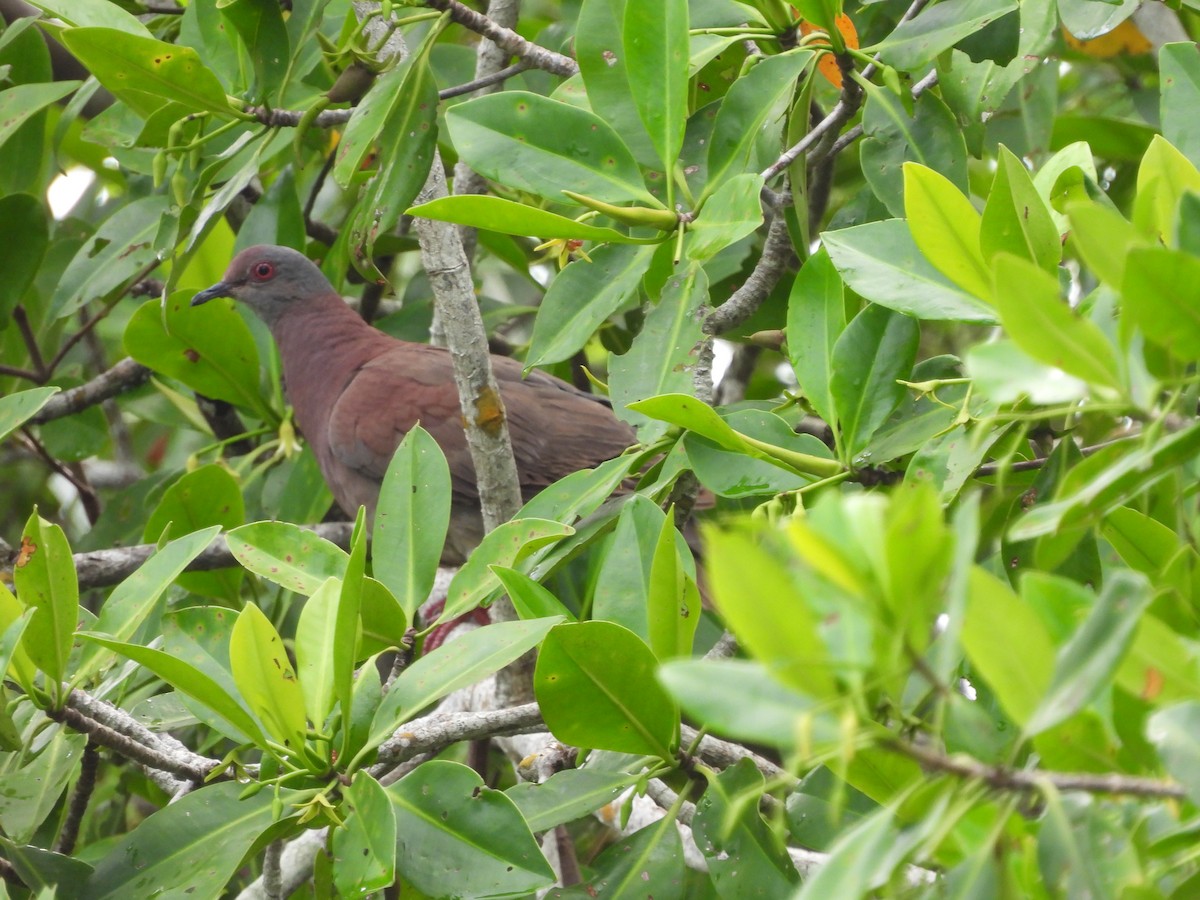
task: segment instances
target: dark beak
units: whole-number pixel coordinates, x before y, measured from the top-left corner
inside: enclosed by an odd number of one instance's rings
[[[224,282],[219,282],[193,296],[190,306],[198,306],[217,298],[231,296],[229,292],[231,286]]]

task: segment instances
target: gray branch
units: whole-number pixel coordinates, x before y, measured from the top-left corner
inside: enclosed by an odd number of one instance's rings
[[[425,0],[425,5],[435,9],[450,12],[453,21],[489,39],[499,47],[511,54],[519,57],[533,66],[563,77],[570,77],[579,71],[577,63],[572,59],[526,40],[510,28],[502,26],[487,16],[472,10],[456,0]]]
[[[74,414],[123,393],[139,387],[149,379],[151,370],[130,358],[125,358],[91,380],[79,386],[54,395],[30,421],[31,424],[40,424]]]

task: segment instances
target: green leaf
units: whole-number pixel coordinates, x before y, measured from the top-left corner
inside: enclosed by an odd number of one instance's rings
[[[224,19],[233,25],[242,42],[255,71],[255,83],[251,93],[257,98],[269,101],[278,101],[278,92],[290,67],[292,54],[288,34],[280,7],[270,3],[240,1],[218,4]]]
[[[1195,287],[1200,281],[1200,258],[1163,247],[1134,248],[1126,258],[1122,286],[1122,312],[1132,320],[1148,339],[1162,345],[1176,358],[1187,364],[1200,359],[1200,298],[1196,298]]]
[[[669,661],[660,668],[659,679],[688,715],[720,734],[736,739],[774,747],[785,752],[796,751],[803,733],[806,744],[805,755],[817,755],[837,747],[842,739],[832,716],[823,716],[817,703],[801,694],[786,687],[770,675],[764,663],[747,660],[722,660],[689,659]]]
[[[142,665],[176,689],[214,712],[235,729],[260,747],[266,746],[266,739],[258,725],[249,713],[219,682],[190,663],[180,659],[178,655],[134,644],[120,642],[99,634],[82,632],[80,636],[106,647]]]
[[[1019,347],[1036,360],[1056,367],[1089,383],[1117,391],[1121,389],[1115,351],[1095,322],[1077,316],[1060,297],[1057,279],[1032,263],[1007,253],[1000,253],[995,259],[995,286],[994,301],[1005,329]]]
[[[694,221],[686,227],[692,238],[687,245],[686,255],[689,259],[704,262],[753,232],[763,223],[763,216],[760,196],[763,186],[763,180],[760,174],[745,173],[729,178],[711,193]]]
[[[907,107],[895,93],[884,88],[874,87],[868,90],[862,124],[864,135],[861,144],[862,171],[875,194],[895,217],[904,215],[904,193],[902,167],[905,162],[916,162],[941,173],[962,190],[967,190],[967,151],[962,131],[953,115],[942,100],[930,92],[923,93]]]
[[[231,300],[216,300],[195,308],[190,306],[191,290],[172,293],[164,307],[158,299],[148,301],[135,312],[126,327],[124,338],[125,350],[135,359],[153,370],[174,378],[206,397],[227,401],[252,412],[267,423],[279,419],[259,391],[259,360],[254,340],[248,327],[235,310]]]
[[[962,290],[934,267],[918,248],[907,224],[902,219],[871,223],[822,234],[822,241],[835,267],[850,288],[866,300],[924,320],[950,320],[992,324],[996,322],[995,312],[984,300]]]
[[[504,793],[487,787],[474,771],[458,763],[436,760],[425,763],[387,789],[396,819],[396,868],[403,878],[428,896],[496,897],[524,895],[552,884],[555,876],[516,807]]]
[[[1097,521],[1113,509],[1122,506],[1180,466],[1190,463],[1200,448],[1200,426],[1193,426],[1126,453],[1119,461],[1100,472],[1086,483],[1053,502],[1036,506],[1023,515],[1009,530],[1008,539],[1012,541],[1026,540],[1073,526],[1081,526]]]
[[[65,675],[79,613],[78,581],[70,547],[62,528],[41,518],[35,510],[25,525],[21,539],[21,557],[14,566],[13,579],[17,595],[26,608],[31,608],[36,611],[26,627],[22,643],[30,659],[46,675],[56,698]]]
[[[534,678],[535,693],[548,729],[561,741],[577,746],[657,756],[669,760],[678,739],[678,713],[672,701],[653,678],[657,664],[653,652],[636,634],[612,622],[590,621],[563,625],[552,629],[539,653]]]
[[[294,644],[296,670],[303,690],[306,716],[316,729],[322,728],[335,703],[335,680],[334,649],[341,583],[339,579],[330,577],[306,600],[297,623]]]
[[[998,253],[1007,252],[1032,262],[1051,274],[1055,273],[1061,258],[1061,240],[1049,209],[1038,193],[1022,161],[1002,146],[999,150],[997,173],[987,200],[981,222],[980,248],[984,258],[993,262]]]
[[[635,301],[642,277],[650,265],[655,251],[654,247],[613,245],[600,247],[591,253],[592,261],[579,260],[571,263],[555,278],[542,300],[535,323],[526,360],[527,368],[566,360],[584,346],[601,324],[612,314]]]
[[[1144,236],[1118,212],[1098,203],[1087,201],[1071,203],[1066,208],[1070,231],[1070,241],[1085,263],[1098,278],[1118,290],[1123,285],[1126,261],[1133,250],[1152,246],[1151,241]]]
[[[727,449],[767,461],[793,472],[821,477],[828,477],[842,471],[841,465],[827,458],[801,452],[762,441],[735,431],[709,406],[691,396],[682,394],[666,394],[628,404],[629,408],[646,415],[693,431]]]
[[[589,867],[593,873],[582,889],[586,897],[616,898],[620,897],[677,898],[685,898],[686,870],[679,830],[670,816],[665,816],[605,848]]]
[[[746,802],[741,798],[761,796],[765,791],[764,779],[750,759],[742,759],[711,779],[708,788],[697,803],[693,826],[697,845],[705,857],[713,883],[721,896],[733,896],[739,893],[738,885],[755,884],[764,896],[779,897],[790,896],[799,881],[799,876],[779,835],[769,827],[760,814],[757,802]],[[852,895],[834,893],[825,896],[843,897]]]
[[[635,494],[626,501],[622,508],[606,553],[601,564],[592,600],[592,618],[621,625],[649,643],[650,637],[648,603],[649,581],[657,539],[666,521],[666,515],[654,502],[643,496]]]
[[[137,199],[121,207],[98,228],[94,235],[83,243],[60,277],[49,306],[48,315],[54,319],[70,315],[94,299],[105,302],[124,292],[128,285],[156,261],[154,237],[167,210],[167,197],[157,194]]]
[[[1134,202],[1132,220],[1139,230],[1152,239],[1171,245],[1177,212],[1182,195],[1186,192],[1200,193],[1200,172],[1182,153],[1157,134],[1151,141],[1142,158],[1137,177],[1137,193]]]
[[[638,774],[602,771],[586,768],[560,770],[541,783],[522,781],[504,791],[525,818],[531,832],[542,832],[559,825],[574,821],[602,807],[615,799],[626,788],[638,780]]]
[[[813,59],[812,51],[800,49],[765,58],[733,83],[721,104],[713,128],[707,160],[707,179],[701,199],[711,195],[731,177],[743,173],[755,143],[772,110],[789,94],[803,71]]]
[[[14,307],[25,300],[41,265],[49,244],[49,216],[41,200],[29,194],[11,194],[0,199],[0,271],[7,273],[0,283],[0,315],[6,322]],[[0,93],[0,107],[2,104],[5,93]],[[0,110],[0,122],[4,114]]]
[[[630,151],[610,125],[591,112],[535,94],[518,91],[507,91],[480,97],[452,107],[446,114],[447,130],[462,159],[481,175],[516,189],[527,191],[552,201],[561,202],[563,188],[610,203],[634,202],[662,210],[663,205],[646,189],[639,169]]]
[[[32,693],[36,677],[36,669],[23,644],[24,631],[35,610],[28,608],[0,580],[0,628],[4,628],[3,637],[7,662],[0,675],[13,677],[27,693]]]
[[[694,379],[693,374],[703,336],[700,311],[709,299],[709,281],[704,269],[696,262],[681,262],[664,286],[658,303],[651,308],[629,351],[610,359],[609,368],[610,393],[617,415],[639,428],[639,439],[646,444],[665,432],[666,426],[628,411],[627,404],[646,397],[673,392],[689,392]]]
[[[1147,722],[1147,738],[1154,745],[1168,772],[1183,785],[1193,803],[1200,802],[1200,746],[1195,739],[1200,723],[1200,702],[1192,701],[1156,711]]]
[[[367,746],[373,748],[382,743],[402,724],[420,713],[422,709],[452,692],[471,685],[503,668],[537,645],[560,619],[554,618],[495,623],[469,632],[439,647],[407,668],[395,681],[375,713]]]
[[[975,296],[985,300],[991,296],[991,274],[980,252],[981,217],[964,194],[947,179],[937,172],[914,163],[905,163],[903,167],[906,217],[915,243],[927,260],[954,282]]]
[[[433,40],[440,29],[431,29],[427,41],[400,66],[405,70],[401,83],[396,87],[398,102],[388,115],[379,137],[380,158],[378,172],[365,186],[356,204],[350,239],[371,257],[378,238],[391,230],[426,182],[436,153],[437,139],[437,89],[428,59]]]
[[[795,895],[796,900],[819,900],[826,897],[867,897],[875,883],[878,869],[892,858],[897,839],[894,823],[895,812],[889,805],[875,811],[842,833],[830,849],[830,855]]]
[[[908,72],[916,72],[931,63],[938,55],[963,39],[979,31],[992,22],[1017,8],[1016,0],[945,0],[941,3],[927,8],[914,18],[900,24],[881,42],[872,49],[880,53],[887,64]]]
[[[462,567],[455,574],[448,588],[444,609],[437,622],[444,622],[475,609],[499,586],[499,579],[490,567],[494,565],[508,567],[534,550],[557,542],[574,533],[574,528],[551,520],[532,518],[518,518],[502,524],[487,534]]]
[[[32,5],[75,27],[100,27],[119,30],[140,36],[149,37],[151,32],[132,14],[107,0],[35,0]]]
[[[648,643],[660,662],[678,656],[690,656],[701,612],[700,598],[695,578],[690,551],[670,516],[665,516],[653,549],[649,575],[646,611],[648,626]],[[687,565],[683,559],[687,554]]]
[[[344,793],[345,803],[349,810],[343,827],[332,829],[332,851],[338,863],[334,866],[334,882],[340,894],[347,897],[382,890],[395,881],[395,863],[397,844],[397,821],[388,792],[368,773],[360,771],[355,774],[353,780]]]
[[[669,173],[677,161],[682,146],[688,109],[688,75],[689,49],[687,0],[664,0],[654,6],[636,2],[624,4],[623,49],[633,103],[664,170]]]
[[[407,210],[407,214],[441,221],[445,221],[506,234],[536,236],[544,240],[559,239],[591,240],[595,242],[640,244],[660,242],[659,238],[634,238],[613,229],[582,222],[541,209],[498,197],[483,195],[456,195],[427,202]]]
[[[1034,715],[1051,684],[1054,668],[1054,647],[1037,613],[997,578],[975,566],[969,576],[968,605],[960,636],[969,661],[990,687],[1006,714],[1018,725],[1024,727]],[[1013,653],[1011,648],[1020,646],[1020,654]]]
[[[293,763],[297,760],[306,740],[305,697],[280,636],[270,621],[254,603],[250,602],[244,607],[233,628],[230,638],[230,662],[232,675],[243,699],[263,724],[268,734],[289,750]]]
[[[78,88],[82,82],[78,81],[61,81],[63,82],[20,84],[0,91],[0,146],[10,139],[29,118]]]
[[[1200,164],[1200,126],[1193,112],[1200,106],[1200,52],[1193,42],[1163,44],[1159,52],[1160,92],[1160,113],[1163,137],[1186,156],[1195,164]]]
[[[1038,707],[1025,726],[1026,735],[1033,735],[1055,726],[1080,710],[1112,682],[1113,675],[1130,645],[1142,614],[1153,596],[1143,576],[1117,569],[1106,578],[1104,588],[1079,628],[1061,648],[1057,656],[1052,680]]]
[[[246,799],[239,799],[245,786],[234,780],[196,789],[151,815],[106,854],[78,895],[85,900],[120,900],[140,896],[165,896],[215,897],[221,894],[256,841],[275,821],[275,805],[290,800],[292,791],[259,791]]]
[[[308,530],[286,522],[257,522],[230,530],[226,535],[226,541],[232,554],[248,570],[272,582],[297,593],[308,596],[315,592],[328,577],[343,578],[349,555],[334,544]]]
[[[194,559],[210,545],[220,530],[219,524],[175,539],[159,550],[115,588],[106,600],[94,625],[94,630],[111,636],[118,641],[131,641],[158,606],[165,591]],[[105,655],[100,652],[99,645],[92,644],[84,647],[72,680],[74,684],[80,684],[97,670]]]
[[[0,397],[0,439],[2,439],[35,415],[61,388],[54,386],[47,386],[17,392]]]
[[[340,589],[334,621],[331,655],[332,688],[343,712],[351,708],[355,662],[358,657],[356,647],[362,626],[361,612],[363,604],[367,548],[366,509],[361,505],[357,511],[351,542],[351,550]],[[344,737],[342,756],[349,752],[345,742],[349,740],[350,732],[345,725],[343,713]]]
[[[829,387],[836,410],[841,434],[840,450],[843,460],[852,461],[870,442],[871,438],[904,398],[906,388],[896,380],[910,376],[921,331],[915,320],[873,303],[862,310],[843,331],[833,348]]]
[[[524,620],[556,616],[560,616],[569,621],[575,620],[575,615],[545,587],[525,574],[517,570],[499,565],[491,565],[490,568],[499,580],[510,599],[520,618]]]
[[[197,52],[188,46],[164,42],[119,30],[87,27],[69,29],[61,33],[65,45],[105,87],[140,116],[146,117],[168,102],[175,102],[197,112],[207,112],[228,118],[233,114],[224,90],[215,74],[205,66]]]
[[[814,481],[816,476],[799,474],[747,454],[731,452],[694,432],[685,433],[683,442],[689,464],[703,485],[718,495],[726,497],[749,497],[769,495],[796,490]],[[765,443],[814,457],[832,459],[832,453],[821,440],[810,434],[797,434],[789,423],[776,414],[761,409],[737,409],[722,416],[738,433]]]
[[[417,610],[427,599],[432,588],[449,525],[451,494],[449,469],[443,452],[427,431],[417,425],[406,434],[390,461],[381,486],[374,520],[372,565],[375,577],[394,594],[409,619],[414,618]]]
[[[90,876],[94,868],[84,861],[32,845],[20,845],[5,838],[0,838],[0,847],[4,848],[6,857],[25,886],[31,890],[31,896],[54,896],[52,889],[57,885],[65,888],[70,885],[83,884]]]
[[[17,767],[10,764],[7,771],[0,775],[0,825],[10,838],[23,842],[30,841],[39,828],[56,808],[59,799],[67,785],[77,771],[86,739],[83,735],[55,728],[49,735],[34,758]],[[24,748],[25,755],[33,748]]]

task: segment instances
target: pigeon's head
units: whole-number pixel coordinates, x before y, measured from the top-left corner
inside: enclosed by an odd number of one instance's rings
[[[231,297],[250,306],[268,325],[272,325],[290,310],[299,307],[307,301],[334,293],[332,286],[317,266],[297,250],[275,245],[259,245],[244,250],[233,259],[220,282],[196,294],[190,304],[196,306],[218,297]]]

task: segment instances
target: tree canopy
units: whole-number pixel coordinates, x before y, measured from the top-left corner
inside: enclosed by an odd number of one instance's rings
[[[10,15],[0,35],[0,415],[4,575],[0,585],[0,889],[15,897],[340,896],[581,897],[1195,897],[1199,887],[1200,581],[1196,509],[1200,336],[1200,4],[1085,0],[655,0],[351,2],[347,0],[35,0],[39,15]],[[393,335],[452,348],[465,412],[488,395],[487,347],[607,395],[640,442],[619,458],[566,477],[520,508],[505,431],[465,415],[490,534],[457,572],[437,569],[451,498],[445,459],[426,429],[409,431],[387,470],[375,519],[335,507],[312,453],[292,423],[276,350],[263,324],[228,299],[190,307],[239,250],[263,242],[304,251],[364,318]]]

